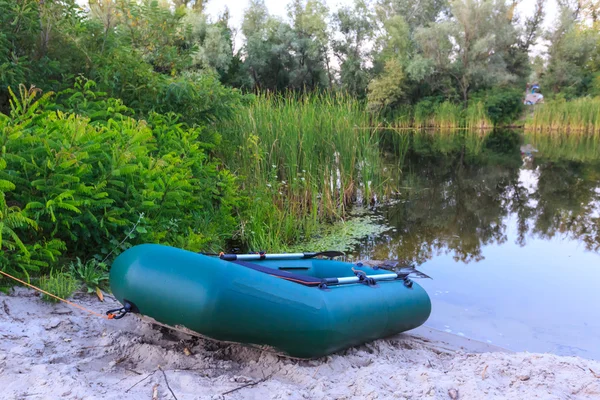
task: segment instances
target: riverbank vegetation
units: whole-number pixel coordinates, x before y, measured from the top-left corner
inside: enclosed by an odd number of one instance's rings
[[[18,95],[12,94],[10,115],[0,115],[0,140],[3,144],[0,162],[2,249],[0,262],[4,270],[24,274],[50,267],[63,255],[86,258],[93,256],[100,262],[122,249],[124,237],[129,242],[163,242],[197,251],[221,248],[236,228],[235,209],[241,205],[236,178],[205,150],[215,144],[203,141],[202,128],[186,126],[177,115],[152,113],[144,120],[134,117],[133,112],[118,100],[98,97],[91,90],[89,81],[57,104],[48,93],[36,101],[37,91],[22,87]],[[77,114],[62,107],[76,101],[82,106]]]
[[[265,94],[259,96],[235,115],[217,126],[225,139],[219,156],[231,171],[242,178],[241,187],[253,195],[249,218],[243,221],[241,239],[255,249],[265,248],[279,250],[286,246],[310,236],[323,221],[333,221],[343,219],[346,212],[356,201],[365,202],[377,197],[382,197],[394,186],[389,173],[384,167],[379,147],[379,137],[376,131],[370,128],[371,116],[358,100],[347,95],[307,94],[296,97],[286,94],[281,96]]]
[[[240,28],[232,25],[227,9],[217,18],[207,16],[205,0],[106,0],[41,2],[34,0],[0,0],[0,207],[0,268],[23,277],[54,271],[45,283],[68,288],[60,274],[85,277],[92,262],[100,277],[114,256],[129,246],[144,242],[159,242],[196,251],[218,251],[232,243],[245,249],[284,251],[323,232],[323,224],[345,220],[352,205],[381,202],[397,190],[400,161],[407,150],[408,136],[398,133],[405,128],[435,128],[448,138],[463,137],[470,152],[479,150],[489,134],[480,131],[521,119],[523,90],[528,82],[539,81],[549,100],[528,122],[535,131],[544,132],[568,127],[569,131],[598,132],[597,100],[590,97],[600,95],[598,7],[594,2],[561,1],[557,23],[548,31],[542,30],[546,4],[539,0],[531,14],[521,15],[516,1],[466,0],[447,1],[359,0],[330,11],[323,0],[290,0],[286,19],[271,15],[262,0],[249,0]],[[544,60],[530,57],[530,51],[539,38],[552,39]],[[389,163],[390,149],[397,161]]]
[[[390,128],[413,129],[435,129],[446,132],[450,130],[460,129],[483,130],[494,128],[494,124],[490,119],[482,101],[472,101],[466,109],[460,105],[447,101],[440,103],[434,103],[429,100],[422,100],[413,107],[407,106],[399,108],[388,116],[384,116],[381,121],[385,126]],[[517,108],[521,108],[520,103]]]
[[[531,131],[537,131],[551,135],[559,135],[565,133],[576,135],[589,134],[600,135],[600,97],[593,98],[589,97],[584,97],[567,101],[563,99],[550,101],[542,105],[536,106],[533,116],[526,124],[526,130]]]

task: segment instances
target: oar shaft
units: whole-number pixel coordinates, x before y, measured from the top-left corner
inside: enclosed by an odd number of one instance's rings
[[[244,261],[276,259],[279,260],[286,260],[301,259],[305,258],[305,253],[286,253],[284,254],[224,254],[220,256],[221,259],[229,261],[233,261],[237,260]]]
[[[222,254],[220,258],[227,261],[234,261],[239,260],[243,261],[262,260],[285,260],[308,259],[320,256],[330,258],[344,256],[344,253],[339,251],[324,251],[322,252],[287,253],[273,254]]]

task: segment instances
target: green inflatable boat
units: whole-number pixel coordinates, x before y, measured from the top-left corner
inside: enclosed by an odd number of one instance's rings
[[[213,257],[161,245],[145,244],[128,249],[115,260],[110,271],[110,283],[113,294],[124,306],[122,312],[135,312],[152,318],[159,323],[174,327],[182,327],[214,340],[249,344],[267,347],[287,356],[301,358],[315,358],[346,348],[415,328],[424,323],[430,315],[431,307],[430,299],[423,288],[409,279],[409,273],[399,273],[343,262],[315,258],[309,253],[277,255],[224,255]]]

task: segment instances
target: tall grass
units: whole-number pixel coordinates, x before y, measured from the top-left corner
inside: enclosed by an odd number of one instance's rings
[[[561,133],[566,132],[576,134],[582,134],[587,133],[596,134],[600,134],[600,97],[585,97],[570,101],[560,100],[550,101],[544,104],[535,106],[533,118],[527,121],[525,130],[552,133]]]
[[[379,119],[387,123],[395,128],[405,129],[409,129],[413,128],[413,118],[414,110],[411,105],[398,105],[394,110],[389,112],[382,118]]]
[[[493,124],[488,116],[484,104],[480,101],[475,102],[470,102],[465,112],[465,121],[464,123],[466,128],[471,131],[478,130],[482,130],[489,129],[493,128]]]
[[[417,104],[414,109],[413,120],[413,126],[416,128],[425,128],[450,129],[459,128],[461,125],[462,109],[459,105],[446,101],[442,103],[432,103],[428,101],[424,101]]]
[[[241,183],[247,193],[252,193],[252,202],[247,217],[243,219],[242,239],[253,248],[273,251],[311,235],[318,226],[319,221],[339,219],[345,215],[348,206],[356,200],[367,202],[390,191],[390,181],[386,179],[379,149],[379,135],[375,130],[363,128],[370,126],[370,117],[364,106],[356,100],[344,95],[320,94],[308,94],[300,98],[265,94],[259,96],[250,104],[220,126],[228,151],[220,155],[228,168],[242,176]]]
[[[481,101],[471,102],[466,109],[461,105],[446,101],[439,103],[435,103],[425,100],[415,105],[414,107],[406,106],[402,108],[402,112],[394,114],[392,125],[393,127],[405,129],[410,128],[415,128],[420,129],[425,128],[438,129],[445,133],[455,129],[468,129],[472,130],[479,129],[492,129],[493,125],[488,116],[484,105]]]
[[[41,277],[38,284],[40,288],[54,295],[64,299],[69,297],[77,290],[80,285],[78,281],[69,274],[57,271],[51,270],[49,275]],[[44,294],[41,299],[51,302],[59,302],[56,298]]]
[[[432,115],[430,119],[429,127],[441,129],[448,129],[457,128],[461,126],[462,106],[446,101],[442,103],[434,106],[434,110]]]

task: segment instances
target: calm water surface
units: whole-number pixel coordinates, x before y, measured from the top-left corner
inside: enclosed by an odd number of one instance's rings
[[[434,280],[419,280],[432,297],[433,310],[427,326],[519,351],[546,352],[600,359],[600,154],[599,139],[546,139],[522,136],[512,132],[497,132],[483,136],[470,136],[466,134],[414,134],[399,144],[395,140],[391,143],[407,155],[402,160],[401,191],[396,203],[377,210],[391,228],[386,234],[366,240],[358,250],[358,256],[377,259],[401,259],[414,262]]]

